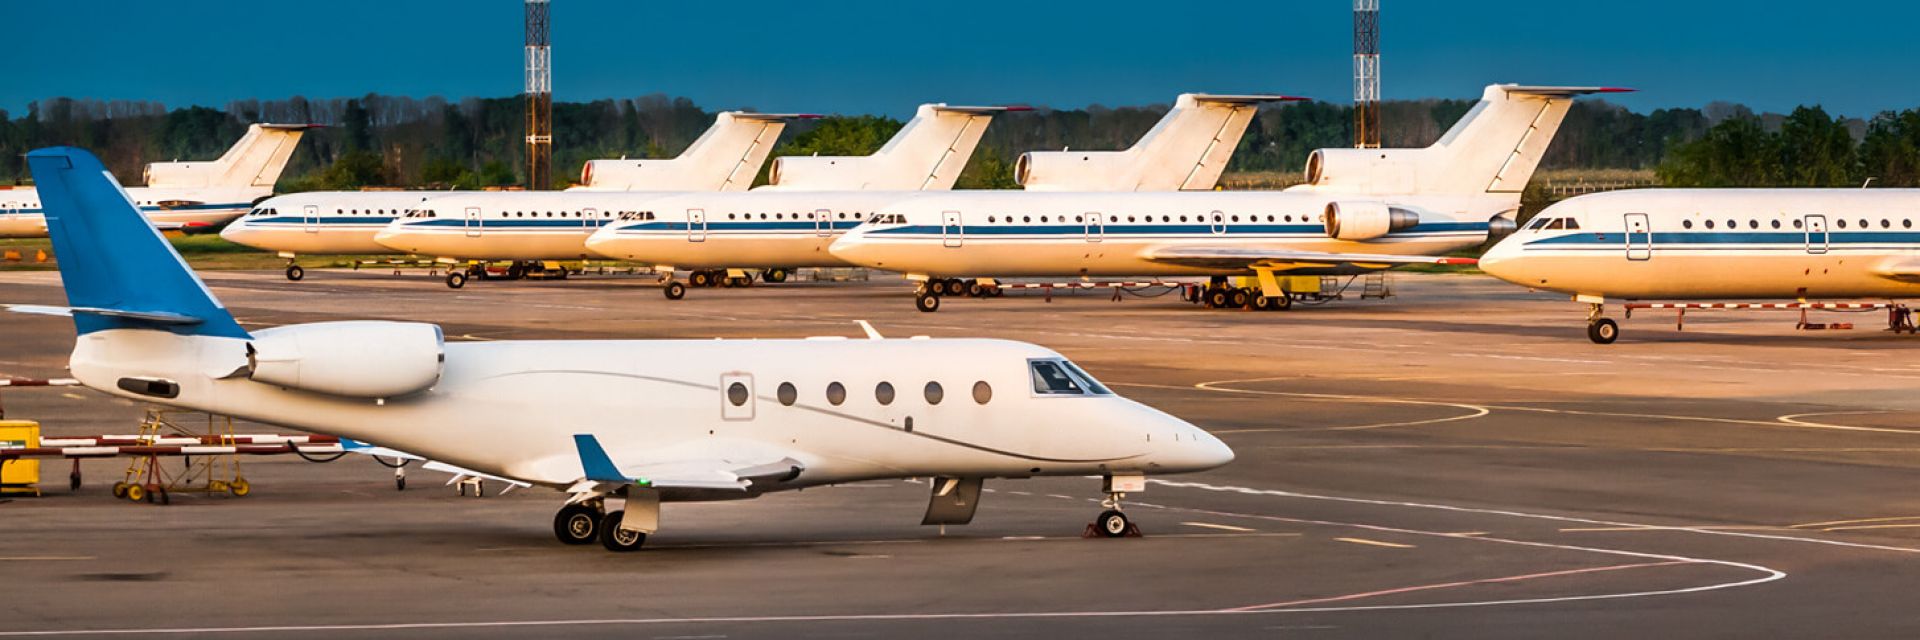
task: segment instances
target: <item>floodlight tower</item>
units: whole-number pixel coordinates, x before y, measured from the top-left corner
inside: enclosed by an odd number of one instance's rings
[[[551,188],[552,98],[550,36],[550,0],[525,0],[525,83],[527,123],[526,132],[526,148],[529,166],[528,177],[530,191]]]
[[[1380,148],[1382,143],[1381,138],[1379,43],[1380,30],[1379,13],[1379,0],[1354,0],[1354,111],[1355,115],[1354,142],[1356,148]]]

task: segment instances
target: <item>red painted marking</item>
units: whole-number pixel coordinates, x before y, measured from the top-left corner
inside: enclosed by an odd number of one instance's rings
[[[1534,579],[1652,567],[1689,564],[1700,564],[1696,561],[1667,561],[1597,567],[1474,580],[1406,587],[1338,596],[1297,600],[1227,609],[1222,611],[1238,612],[1345,601],[1405,593],[1486,584],[1516,582]]]

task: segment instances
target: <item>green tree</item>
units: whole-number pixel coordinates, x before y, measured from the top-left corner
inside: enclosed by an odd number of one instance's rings
[[[1899,187],[1920,187],[1920,108],[1897,112],[1890,111],[1879,114],[1869,124],[1868,130],[1858,152],[1862,169],[1862,178],[1874,178],[1876,186]]]
[[[1702,139],[1674,147],[1656,171],[1664,185],[1676,187],[1754,187],[1777,186],[1783,181],[1779,137],[1766,132],[1756,117],[1730,117],[1708,130]]]
[[[370,151],[356,150],[340,155],[323,173],[323,181],[329,189],[350,190],[368,186],[379,186],[391,184],[388,174],[380,156]]]
[[[1822,108],[1801,106],[1795,109],[1782,124],[1779,136],[1780,159],[1785,185],[1797,187],[1839,187],[1856,185],[1857,170],[1854,141],[1843,120],[1829,117]]]

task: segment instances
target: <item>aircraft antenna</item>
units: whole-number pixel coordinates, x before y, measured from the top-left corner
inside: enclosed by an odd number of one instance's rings
[[[1381,148],[1381,138],[1379,42],[1380,32],[1379,0],[1354,0],[1353,22],[1354,26],[1354,143],[1356,148]]]
[[[526,133],[529,190],[541,190],[551,188],[552,99],[550,36],[550,0],[525,0],[525,85],[527,121]]]

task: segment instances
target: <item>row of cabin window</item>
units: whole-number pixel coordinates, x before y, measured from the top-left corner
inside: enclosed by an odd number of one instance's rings
[[[735,406],[744,406],[751,398],[751,393],[743,382],[732,382],[726,391],[728,402]],[[798,401],[798,389],[791,382],[783,382],[777,387],[776,396],[781,405],[791,406]],[[847,400],[847,390],[841,382],[832,382],[825,388],[825,396],[830,405],[839,406]],[[875,388],[875,399],[881,406],[891,405],[896,398],[896,391],[890,382],[880,382]],[[930,381],[923,387],[923,397],[929,405],[939,405],[944,399],[944,389],[939,383]],[[976,403],[984,405],[991,401],[992,388],[986,381],[978,381],[973,385],[972,396]]]
[[[1850,222],[1844,218],[1836,218],[1834,222],[1837,229],[1847,229]],[[1862,218],[1858,220],[1858,229],[1872,229],[1870,219]],[[1883,218],[1879,220],[1880,228],[1889,230],[1892,226],[1892,220]],[[1727,219],[1726,228],[1730,230],[1739,228],[1738,221],[1734,219]],[[1909,219],[1903,219],[1899,222],[1904,229],[1913,229],[1913,221]],[[1760,229],[1760,222],[1756,219],[1747,220],[1749,229]],[[1774,229],[1780,229],[1784,226],[1779,219],[1770,220],[1770,226]],[[1704,228],[1713,230],[1716,226],[1715,220],[1709,219],[1704,221]],[[1804,228],[1802,219],[1797,218],[1792,220],[1792,226],[1796,229]],[[1682,227],[1688,229],[1693,229],[1693,220],[1683,220]]]
[[[757,219],[762,220],[801,220],[803,215],[806,220],[828,219],[851,220],[860,220],[863,214],[840,212],[821,218],[817,218],[816,213],[759,213]],[[727,220],[750,220],[755,219],[755,214],[749,213],[727,213]]]
[[[1245,221],[1251,223],[1267,222],[1272,223],[1282,222],[1291,223],[1295,221],[1295,215],[1269,215],[1264,216],[1256,215],[1245,215]],[[1186,216],[1160,215],[1157,221],[1163,223],[1209,222],[1209,217],[1204,215]],[[1215,223],[1225,222],[1238,223],[1242,222],[1242,215],[1224,216],[1218,212],[1211,215],[1211,221]],[[1143,222],[1148,223],[1157,222],[1154,215],[1143,216],[1129,215],[1124,218],[1127,223]],[[988,216],[987,223],[1016,223],[1015,217],[1008,214],[1002,221],[999,216]],[[1122,218],[1118,215],[1106,215],[1106,223],[1120,223]],[[1077,215],[1072,218],[1074,223],[1085,224],[1086,215]],[[1020,216],[1019,222],[1028,223],[1034,222],[1034,216]],[[1052,217],[1044,215],[1038,217],[1039,223],[1048,223]],[[1299,215],[1298,221],[1304,223],[1313,221],[1306,215]],[[1067,220],[1065,215],[1060,215],[1057,221],[1064,224]],[[1095,216],[1094,221],[1098,223],[1100,214],[1090,214]]]

